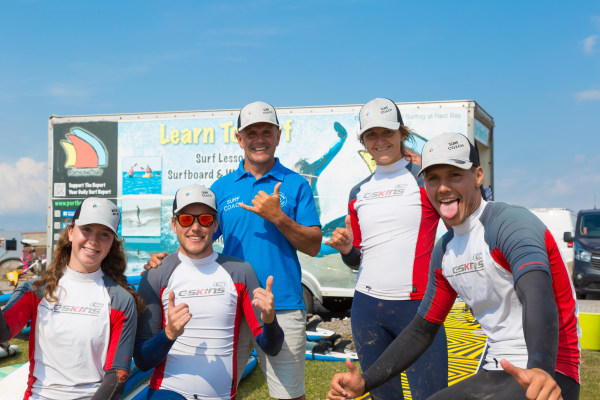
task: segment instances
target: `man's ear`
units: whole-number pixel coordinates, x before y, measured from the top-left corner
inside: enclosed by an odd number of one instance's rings
[[[244,147],[242,143],[242,139],[241,134],[237,131],[236,130],[235,136],[237,140],[238,144],[240,147],[240,148],[244,149]]]
[[[483,184],[484,180],[484,174],[483,170],[481,166],[477,166],[475,171],[476,181],[476,185],[478,188]]]

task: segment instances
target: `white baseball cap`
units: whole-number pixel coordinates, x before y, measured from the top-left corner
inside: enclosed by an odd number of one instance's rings
[[[204,204],[211,208],[217,213],[216,202],[216,198],[213,192],[205,186],[196,184],[193,184],[179,189],[175,195],[175,198],[173,204],[173,214],[177,213],[188,205],[197,203]]]
[[[474,166],[480,165],[477,149],[473,146],[466,136],[459,133],[442,133],[425,143],[422,153],[421,158],[422,163],[421,170],[418,175],[422,174],[424,170],[432,166],[444,164],[451,165],[463,169],[468,169]]]
[[[75,225],[80,226],[92,224],[101,224],[111,229],[116,235],[118,229],[120,218],[120,212],[118,208],[114,203],[107,199],[103,198],[90,197],[84,200],[77,209],[74,216],[74,221]]]
[[[259,101],[244,106],[240,111],[237,124],[238,128],[238,132],[255,123],[267,123],[279,126],[277,115],[274,107],[267,103]]]
[[[403,123],[400,111],[396,105],[392,100],[385,98],[377,98],[370,101],[361,108],[359,115],[360,127],[359,136],[369,129],[376,127],[381,127],[394,130],[398,130]]]

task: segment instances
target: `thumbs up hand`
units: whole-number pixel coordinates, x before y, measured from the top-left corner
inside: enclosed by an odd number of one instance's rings
[[[348,369],[348,372],[335,374],[331,382],[331,389],[328,394],[327,400],[346,400],[361,396],[365,390],[365,382],[357,368],[353,365],[350,359],[346,359],[346,365]]]
[[[274,298],[272,291],[273,283],[273,276],[268,276],[266,283],[266,288],[257,288],[253,291],[253,295],[254,299],[252,301],[253,306],[257,308],[261,313],[261,320],[265,323],[271,323],[275,319]]]
[[[189,306],[185,303],[181,303],[175,307],[175,295],[173,291],[170,290],[168,300],[168,314],[167,312],[168,320],[164,331],[169,340],[176,340],[184,331],[185,326],[190,320],[192,316],[189,311]]]
[[[352,250],[353,244],[353,234],[351,224],[350,215],[347,215],[345,219],[345,228],[336,228],[332,235],[330,240],[324,243],[338,250],[342,254],[348,254]]]

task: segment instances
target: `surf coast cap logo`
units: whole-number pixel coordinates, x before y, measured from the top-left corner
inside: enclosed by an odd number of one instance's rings
[[[112,230],[116,235],[120,220],[120,212],[117,206],[108,199],[102,198],[89,197],[83,201],[77,209],[73,218],[76,225],[81,226],[92,224],[100,224],[105,226]]]
[[[268,123],[277,126],[279,126],[277,115],[274,107],[267,103],[259,101],[251,103],[243,107],[240,111],[237,124],[238,126],[238,132],[253,124],[260,123]]]
[[[216,212],[217,211],[216,204],[216,199],[214,193],[209,189],[204,186],[196,184],[192,184],[179,189],[175,195],[175,198],[173,204],[173,212],[174,214],[179,212],[188,205],[196,203],[204,204],[211,208]]]
[[[65,135],[67,139],[60,142],[66,154],[65,168],[68,168],[68,176],[101,176],[103,172],[103,168],[107,166],[108,162],[108,154],[104,145],[100,140],[90,133],[83,129],[79,128],[73,128]]]
[[[377,127],[385,128],[395,130],[399,129],[403,123],[400,111],[396,105],[392,100],[385,98],[377,98],[365,104],[361,109],[359,115],[360,129],[359,136],[369,129]]]
[[[463,169],[469,169],[473,166],[479,166],[479,158],[477,150],[465,136],[459,133],[443,133],[426,142],[423,148],[428,150],[422,152],[422,167],[418,175],[419,176],[428,168],[435,165],[451,165]]]

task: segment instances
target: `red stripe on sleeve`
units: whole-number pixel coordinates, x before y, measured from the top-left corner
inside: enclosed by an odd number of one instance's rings
[[[410,294],[412,300],[418,300],[422,299],[427,286],[431,254],[434,245],[437,228],[439,221],[439,215],[431,203],[424,188],[419,188],[421,197],[421,218],[415,251],[413,271],[413,286],[417,290]]]
[[[164,377],[164,374],[166,363],[168,356],[154,368],[149,385],[149,387],[156,390],[161,388],[162,381]],[[165,306],[161,307],[162,317],[162,327],[165,328],[167,321],[167,316],[165,312]],[[160,291],[159,298],[162,303],[163,294],[166,288],[161,288]]]
[[[121,336],[122,329],[126,318],[123,312],[119,310],[111,309],[110,318],[110,335],[105,366],[106,371],[112,369],[113,364],[116,351],[118,347]]]
[[[350,217],[353,236],[353,246],[360,250],[361,249],[362,235],[361,237],[360,225],[358,219],[357,211],[353,208],[356,202],[356,198],[349,203],[348,209]]]
[[[33,376],[33,372],[35,367],[35,353],[36,331],[35,327],[37,319],[37,309],[41,300],[31,293],[32,295],[33,305],[31,323],[31,328],[29,336],[29,346],[28,350],[29,366],[29,374],[27,384],[27,388],[24,396],[24,400],[28,400],[32,394],[32,388],[37,379]]]
[[[580,383],[580,377],[579,370],[581,353],[579,343],[577,306],[567,268],[561,255],[554,238],[548,230],[545,231],[545,243],[551,270],[552,278],[552,285],[559,315],[559,340],[556,367],[556,371],[568,376]]]
[[[442,324],[445,320],[456,300],[457,294],[443,275],[441,269],[437,268],[435,272],[435,283],[436,289],[429,309],[425,317],[427,321],[438,324]]]
[[[37,311],[37,307],[40,301],[31,291],[28,291],[9,309],[4,312],[4,316],[11,332],[11,338],[18,334],[32,318]]]
[[[501,251],[497,248],[495,248],[491,253],[492,257],[496,263],[503,267],[503,268],[509,272],[513,272],[510,265]]]
[[[257,319],[245,284],[237,282],[239,283],[234,283],[238,294],[238,302],[251,330],[254,337],[258,336],[258,334],[262,333],[262,329]]]

